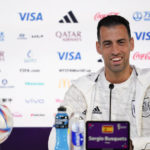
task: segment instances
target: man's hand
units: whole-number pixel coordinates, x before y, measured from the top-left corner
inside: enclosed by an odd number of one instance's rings
[[[129,150],[134,150],[134,148],[131,138],[130,140],[130,146]]]

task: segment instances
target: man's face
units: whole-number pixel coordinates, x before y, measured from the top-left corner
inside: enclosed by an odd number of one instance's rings
[[[123,25],[114,25],[116,26],[112,26],[108,27],[102,26],[100,30],[100,42],[96,42],[97,50],[102,56],[104,60],[105,66],[105,71],[107,72],[111,72],[115,73],[120,72],[126,72],[126,71],[129,67],[129,61],[130,51],[133,50],[134,46],[134,43],[133,38],[129,38],[127,30],[125,26]]]

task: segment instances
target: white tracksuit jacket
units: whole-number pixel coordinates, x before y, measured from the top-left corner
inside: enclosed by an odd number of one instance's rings
[[[83,105],[86,109],[86,120],[92,120],[92,114],[95,98],[95,92],[97,92],[96,83],[97,85],[96,80],[103,71],[104,73],[104,67],[97,72],[98,73],[93,73],[89,75],[81,77],[78,79],[72,82],[72,86],[69,89],[65,95],[63,106],[64,104],[67,108],[67,112],[69,116],[75,111],[74,109],[79,109],[77,107],[75,108],[74,107],[75,104],[78,104],[78,106]],[[148,94],[150,97],[150,69],[143,69],[135,68],[135,66],[132,66],[133,70],[134,70],[136,75],[135,78],[135,117],[135,123],[137,131],[137,136],[132,138],[132,139],[134,146],[134,150],[140,150],[145,148],[146,143],[150,143],[150,135],[143,135],[142,128],[143,123],[142,114],[142,108],[144,99]],[[54,150],[55,144],[55,128],[53,128],[50,134],[49,140],[48,142],[49,150]],[[148,113],[150,113],[150,100],[148,104],[148,109],[149,109]],[[148,118],[146,120],[150,123],[150,114],[148,114]],[[150,124],[149,125],[148,133],[150,133]]]

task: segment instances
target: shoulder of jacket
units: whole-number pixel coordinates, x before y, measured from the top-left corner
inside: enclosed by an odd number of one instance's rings
[[[96,71],[98,72],[92,72],[83,76],[80,77],[75,80],[72,80],[72,83],[83,82],[86,80],[87,81],[91,82],[95,82],[96,79],[100,73],[101,70]]]
[[[137,78],[138,79],[137,82],[138,80],[140,84],[146,87],[150,85],[150,68],[141,68],[143,69],[134,66],[134,68],[136,72]]]
[[[139,76],[145,76],[150,75],[150,68],[141,68],[143,69],[136,67],[136,71]]]
[[[87,89],[87,90],[91,88],[95,83],[95,81],[99,75],[102,70],[102,69],[98,70],[97,72],[93,72],[86,75],[82,76],[75,80],[72,80],[72,85],[73,85],[79,89],[81,90],[82,89]]]

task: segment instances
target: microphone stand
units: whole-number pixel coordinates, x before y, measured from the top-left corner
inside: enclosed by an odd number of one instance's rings
[[[109,121],[111,121],[111,104],[112,92],[113,87],[114,89],[114,84],[111,83],[109,86],[110,90],[110,101],[109,114]]]

